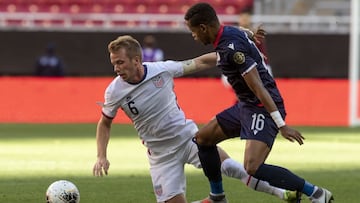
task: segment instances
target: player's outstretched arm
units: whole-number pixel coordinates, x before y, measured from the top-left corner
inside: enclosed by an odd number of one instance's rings
[[[102,115],[102,116],[99,121],[97,127],[96,135],[97,149],[97,160],[93,168],[93,175],[96,176],[103,176],[103,174],[107,175],[110,164],[110,163],[107,159],[107,147],[110,137],[110,132],[112,120]]]
[[[282,136],[292,142],[296,141],[297,142],[302,146],[304,138],[301,134],[301,133],[287,126],[281,116],[275,103],[269,93],[265,88],[261,80],[256,68],[254,68],[244,75],[244,78],[246,82],[249,87],[261,102],[272,117],[274,121],[280,130]]]
[[[216,65],[216,54],[215,52],[211,52],[200,56],[193,59],[182,61],[183,65],[184,73],[184,75],[199,71],[206,69],[215,67]]]

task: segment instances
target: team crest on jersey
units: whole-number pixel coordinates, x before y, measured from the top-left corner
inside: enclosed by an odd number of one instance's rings
[[[240,52],[237,52],[233,55],[233,59],[235,63],[239,64],[243,64],[245,61],[245,57],[244,53]]]
[[[164,83],[164,79],[160,76],[157,76],[153,78],[152,81],[155,86],[155,87],[159,88],[163,87]]]
[[[161,196],[163,192],[162,187],[161,185],[155,185],[154,188],[155,193],[157,196]]]

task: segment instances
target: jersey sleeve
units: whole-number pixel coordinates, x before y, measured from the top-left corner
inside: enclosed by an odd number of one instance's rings
[[[144,62],[144,65],[148,66],[151,72],[152,69],[157,70],[154,72],[166,72],[170,73],[171,77],[179,77],[183,75],[184,73],[183,63],[179,62],[180,61],[166,60],[168,61],[150,62]]]
[[[116,103],[114,93],[114,85],[112,82],[107,88],[105,92],[104,97],[105,101],[102,107],[102,113],[104,116],[109,118],[112,119],[116,116],[119,107]]]
[[[181,62],[169,60],[167,61],[162,62],[161,67],[172,75],[172,77],[179,77],[183,75],[184,74],[183,65]]]
[[[229,63],[231,65],[237,69],[241,74],[243,76],[251,70],[256,67],[257,63],[256,62],[251,56],[251,52],[254,51],[249,47],[253,46],[251,41],[242,40],[241,41],[235,44],[234,49],[229,48],[227,52],[227,56],[226,56]]]

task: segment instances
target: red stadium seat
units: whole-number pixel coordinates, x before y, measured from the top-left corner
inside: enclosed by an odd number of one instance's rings
[[[164,14],[169,12],[169,6],[165,4],[161,4],[158,8],[158,13]]]
[[[140,4],[136,6],[136,12],[140,14],[142,13],[146,13],[147,9],[147,6],[144,4]]]
[[[239,13],[237,8],[233,5],[229,5],[225,7],[224,12],[225,14],[230,15],[234,15]]]
[[[190,5],[188,4],[183,4],[180,8],[180,13],[186,13],[186,12],[190,7]]]
[[[103,6],[100,4],[94,4],[92,7],[92,12],[95,13],[102,13],[103,11]]]
[[[70,5],[70,6],[69,10],[70,8],[69,12],[73,14],[75,14],[79,13],[81,8],[80,7],[78,4],[74,4]]]
[[[52,13],[59,13],[60,11],[60,5],[58,4],[53,4],[49,6],[49,12]]]
[[[28,7],[28,11],[32,13],[40,12],[39,11],[39,6],[36,4],[30,4]]]
[[[13,4],[8,4],[7,7],[7,12],[11,13],[16,12],[17,12],[17,5]]]
[[[116,4],[114,7],[113,11],[116,13],[123,13],[125,9],[124,6],[125,5],[120,4]]]

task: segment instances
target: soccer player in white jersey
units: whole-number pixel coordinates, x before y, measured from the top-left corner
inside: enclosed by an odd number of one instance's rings
[[[198,148],[192,139],[198,130],[197,125],[191,120],[187,119],[177,103],[175,94],[173,90],[174,84],[173,78],[216,65],[208,62],[208,57],[212,58],[215,53],[207,54],[191,60],[179,62],[175,61],[155,62],[142,63],[141,47],[138,41],[128,35],[120,37],[109,43],[110,60],[114,67],[114,71],[118,76],[110,83],[105,92],[105,101],[102,108],[102,115],[98,123],[96,132],[97,150],[97,160],[93,168],[93,175],[98,176],[107,175],[110,163],[107,157],[107,147],[110,137],[110,130],[113,118],[116,116],[118,109],[122,109],[132,121],[140,138],[148,149],[148,156],[153,187],[158,203],[186,203],[185,193],[186,181],[184,170],[184,164],[191,164],[199,168]],[[291,203],[296,197],[296,193],[271,186],[266,182],[258,180],[248,175],[241,164],[230,158],[224,151],[219,148],[219,153],[222,160],[222,172],[226,175],[239,179],[252,189],[275,195]]]

